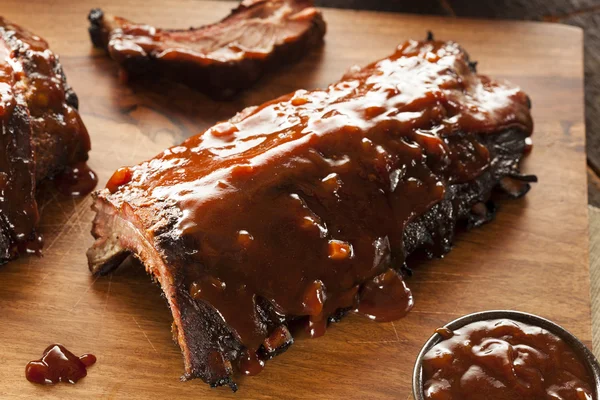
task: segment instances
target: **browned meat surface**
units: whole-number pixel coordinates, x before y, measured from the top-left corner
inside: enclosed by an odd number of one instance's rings
[[[252,107],[137,166],[121,168],[95,196],[94,246],[87,251],[90,268],[94,275],[111,271],[130,253],[140,259],[162,287],[174,317],[173,332],[184,354],[186,378],[200,377],[211,385],[232,385],[234,373],[254,374],[260,371],[265,360],[284,350],[294,341],[291,332],[316,337],[325,333],[326,325],[351,309],[379,322],[399,318],[412,308],[412,296],[404,280],[406,256],[418,248],[435,257],[449,252],[458,221],[476,226],[492,218],[494,209],[488,198],[496,186],[516,196],[526,194],[529,178],[518,173],[518,163],[528,147],[532,126],[529,98],[517,87],[476,74],[465,52],[455,42],[409,41],[399,46],[394,55],[353,71],[324,90],[300,90],[257,107]]]
[[[67,83],[57,56],[49,48],[44,40],[20,27],[13,24],[0,17],[0,125],[2,130],[0,164],[0,263],[6,262],[24,251],[40,251],[41,237],[35,232],[39,217],[35,197],[36,183],[64,171],[66,167],[86,160],[90,145],[89,137],[77,111],[77,97]]]
[[[97,9],[90,11],[89,18],[91,25],[89,31],[94,45],[106,49],[111,57],[123,67],[129,77],[142,75],[154,79],[158,76],[165,76],[205,92],[213,97],[226,98],[252,85],[267,71],[297,60],[321,44],[325,33],[325,24],[319,11],[313,7],[312,0],[245,0],[224,19],[217,23],[203,27],[181,30],[168,30],[131,22],[123,18],[108,15]]]

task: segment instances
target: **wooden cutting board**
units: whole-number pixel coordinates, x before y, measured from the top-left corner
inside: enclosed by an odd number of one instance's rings
[[[61,58],[70,83],[79,95],[82,115],[94,143],[89,162],[104,185],[115,168],[140,162],[248,106],[257,104],[297,88],[316,88],[337,80],[352,64],[365,64],[390,54],[398,43],[409,38],[423,39],[429,29],[439,38],[459,41],[479,63],[480,72],[519,83],[532,98],[535,123],[534,150],[524,164],[524,171],[537,174],[540,181],[523,200],[503,201],[495,222],[459,236],[454,250],[444,259],[420,263],[409,283],[415,295],[416,307],[406,318],[392,323],[375,323],[354,315],[331,327],[323,338],[298,341],[290,350],[270,362],[259,376],[239,380],[239,392],[235,395],[226,388],[210,389],[199,380],[180,383],[183,365],[179,349],[171,340],[171,317],[161,293],[137,263],[130,261],[112,275],[93,279],[88,271],[85,253],[90,244],[90,199],[62,198],[47,188],[41,189],[42,230],[46,244],[43,258],[25,257],[0,269],[0,397],[97,398],[279,398],[410,398],[412,364],[420,348],[435,328],[461,315],[480,310],[506,308],[532,312],[560,323],[591,345],[583,96],[582,30],[561,25],[523,22],[493,22],[326,9],[324,15],[328,25],[325,48],[295,65],[263,79],[255,88],[231,102],[215,102],[182,86],[157,83],[127,87],[118,82],[116,65],[100,51],[93,50],[88,39],[86,17],[89,9],[100,5],[109,13],[165,27],[184,27],[213,22],[225,15],[234,3],[190,0],[171,0],[166,7],[161,0],[88,0],[49,2],[42,0],[3,0],[1,11],[4,16],[46,38]],[[39,357],[46,346],[59,341],[76,353],[93,352],[99,360],[78,385],[38,386],[25,381],[24,368],[28,361]]]

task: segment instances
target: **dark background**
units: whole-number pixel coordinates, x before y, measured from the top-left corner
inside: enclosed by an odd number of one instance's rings
[[[585,86],[589,197],[589,204],[600,207],[600,0],[405,0],[315,0],[316,5],[323,7],[331,7],[439,15],[451,17],[533,20],[567,24],[582,27],[585,32]]]

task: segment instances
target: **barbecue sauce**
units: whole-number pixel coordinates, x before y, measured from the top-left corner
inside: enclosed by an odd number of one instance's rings
[[[406,315],[412,308],[414,303],[412,293],[399,273],[393,270],[389,269],[387,271],[377,276],[363,285],[360,295],[360,299],[356,311],[372,320],[380,322],[387,322],[399,319]]]
[[[70,194],[81,195],[92,190],[96,182],[95,174],[84,165],[90,146],[89,136],[77,110],[77,98],[67,84],[57,57],[43,39],[0,17],[0,131],[4,132],[0,139],[0,211],[13,234],[10,240],[14,242],[11,257],[23,251],[40,254],[42,242],[40,235],[34,231],[40,219],[35,196],[37,183],[60,172],[65,164],[70,165],[55,181]]]
[[[557,336],[541,328],[512,320],[505,319],[475,322],[449,333],[445,332],[444,339],[425,354],[422,364],[425,399],[432,400],[510,400],[518,399],[539,400],[552,399],[575,400],[593,400],[592,392],[595,384],[584,364],[567,344]]]
[[[212,306],[250,354],[260,349],[273,328],[270,321],[282,321],[294,325],[300,321],[311,338],[324,334],[329,318],[338,310],[355,310],[381,322],[399,318],[411,309],[413,300],[400,272],[406,258],[403,239],[405,225],[444,200],[449,184],[468,182],[487,171],[492,156],[484,143],[487,136],[512,127],[522,135],[522,148],[533,127],[526,95],[517,88],[471,72],[466,54],[454,43],[409,41],[399,47],[393,56],[352,72],[325,90],[300,90],[257,107],[252,107],[144,163],[116,173],[107,185],[113,203],[125,202],[133,209],[152,214],[154,205],[172,204],[179,212],[174,228],[178,242],[160,241],[178,286],[189,288],[192,299]],[[430,253],[441,255],[453,228],[442,227],[432,238]],[[272,307],[270,316],[257,306],[266,300]]]
[[[89,194],[96,186],[98,181],[97,176],[94,171],[90,169],[86,162],[80,162],[70,166],[69,166],[57,176],[53,180],[58,191],[67,196],[80,197]]]
[[[251,376],[256,375],[261,372],[264,367],[264,361],[259,357],[255,351],[250,351],[246,350],[238,360],[238,371],[244,375]]]
[[[87,368],[96,363],[96,357],[91,354],[85,354],[79,357],[76,356],[60,344],[53,344],[45,350],[41,359],[32,361],[27,364],[25,372],[27,380],[33,383],[42,384],[55,384],[61,382],[75,383],[87,375]]]
[[[34,149],[31,140],[32,132],[28,117],[28,108],[24,91],[17,83],[21,76],[20,65],[14,62],[12,57],[13,51],[12,46],[6,42],[4,35],[0,35],[0,133],[0,149],[0,212],[11,226],[14,233],[14,238],[6,237],[15,242],[11,253],[16,252],[19,247],[25,248],[29,242],[37,238],[35,228],[39,220],[39,216],[35,196],[35,184]],[[0,30],[6,22],[0,17]],[[3,258],[15,254],[1,254]]]

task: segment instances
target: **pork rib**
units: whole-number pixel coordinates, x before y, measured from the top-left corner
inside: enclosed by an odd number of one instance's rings
[[[228,16],[220,22],[203,27],[181,30],[167,30],[133,23],[122,18],[106,15],[99,9],[92,10],[88,16],[91,23],[89,30],[94,46],[106,49],[112,58],[122,66],[129,76],[166,76],[218,98],[227,98],[252,85],[267,71],[299,59],[321,44],[325,33],[325,25],[320,12],[312,6],[312,0],[246,0]]]
[[[87,160],[90,143],[88,133],[78,114],[78,98],[67,83],[58,58],[43,39],[0,17],[0,127],[2,134],[0,141],[2,152],[0,158],[0,264],[8,261],[24,251],[40,251],[41,239],[36,230],[39,218],[35,195],[37,182],[54,177],[68,166]]]
[[[494,187],[506,188],[514,196],[524,195],[532,178],[520,175],[517,164],[525,152],[532,129],[529,98],[515,86],[477,75],[465,52],[454,42],[423,41],[407,41],[391,56],[362,68],[355,68],[340,81],[322,90],[300,90],[257,107],[252,107],[137,166],[117,170],[104,189],[95,193],[93,235],[97,240],[87,253],[92,274],[109,273],[130,253],[141,260],[162,287],[174,318],[173,333],[184,354],[186,379],[199,377],[212,385],[233,384],[234,371],[250,374],[260,371],[261,360],[272,357],[292,344],[291,328],[315,337],[323,334],[328,321],[336,320],[346,311],[355,309],[371,318],[384,321],[402,317],[412,306],[412,296],[403,281],[403,266],[408,254],[421,248],[434,257],[449,252],[458,221],[465,221],[475,227],[493,217],[489,196]]]

